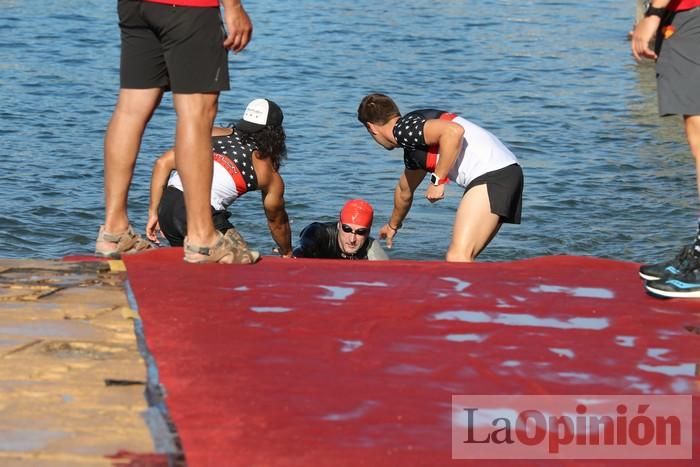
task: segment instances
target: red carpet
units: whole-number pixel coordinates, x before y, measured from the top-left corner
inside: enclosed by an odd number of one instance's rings
[[[634,263],[579,257],[547,257],[506,263],[450,264],[439,262],[353,262],[266,258],[255,266],[183,264],[181,249],[168,248],[125,257],[129,279],[143,322],[148,346],[155,358],[170,414],[178,430],[189,466],[404,466],[465,465],[470,461],[451,459],[451,396],[461,394],[700,394],[696,368],[700,360],[700,336],[690,331],[700,324],[700,300],[658,300],[645,294]],[[694,423],[694,456],[699,459],[700,427]],[[557,461],[559,465],[585,465],[578,461]]]

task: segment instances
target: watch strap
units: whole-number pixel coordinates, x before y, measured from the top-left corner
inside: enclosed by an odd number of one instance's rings
[[[660,18],[663,18],[666,14],[667,11],[665,7],[661,8],[657,7],[654,7],[650,4],[646,11],[644,15],[646,17],[652,16],[656,16]]]
[[[437,186],[449,183],[449,179],[448,177],[440,178],[434,173],[432,173],[430,180],[432,185]]]

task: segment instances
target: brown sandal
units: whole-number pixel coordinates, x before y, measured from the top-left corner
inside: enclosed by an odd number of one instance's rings
[[[252,264],[258,261],[260,257],[260,253],[241,246],[230,237],[219,233],[219,240],[211,247],[206,247],[193,245],[189,244],[186,237],[184,243],[184,261],[191,263]]]
[[[131,224],[126,231],[115,234],[104,232],[104,225],[102,225],[99,230],[95,246],[95,255],[113,259],[120,259],[122,254],[131,254],[147,250],[154,247],[146,239],[135,233]]]
[[[244,249],[248,249],[248,245],[240,233],[234,228],[231,228],[226,231],[224,235],[232,240],[235,244]]]

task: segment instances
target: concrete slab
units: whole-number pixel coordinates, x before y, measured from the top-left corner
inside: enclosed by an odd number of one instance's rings
[[[0,259],[0,464],[4,466],[27,465],[35,466],[126,465],[136,456],[150,460],[141,465],[160,465],[165,457],[158,455],[147,419],[149,408],[146,400],[147,368],[139,351],[134,329],[135,313],[129,306],[124,289],[125,272],[112,272],[107,262],[66,262],[60,261]]]

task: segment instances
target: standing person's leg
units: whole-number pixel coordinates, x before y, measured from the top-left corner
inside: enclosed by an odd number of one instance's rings
[[[687,141],[695,162],[697,191],[700,197],[700,88],[698,84],[700,80],[700,8],[676,12],[672,18],[672,30],[666,30],[665,39],[659,45],[659,55],[656,65],[660,115],[683,115]],[[646,278],[659,278],[646,283],[645,287],[648,292],[663,297],[688,298],[700,298],[700,224],[694,241],[684,249],[672,262],[641,266],[639,274]]]
[[[684,247],[680,254],[669,262],[652,265],[647,265],[640,267],[640,276],[651,281],[646,284],[645,289],[655,295],[671,298],[700,298],[700,218],[699,221],[698,230],[692,244]],[[694,159],[696,170],[696,183],[700,200],[700,116],[689,116],[685,115],[684,120],[686,134],[689,146]]]
[[[696,172],[696,184],[698,192],[698,198],[700,202],[700,115],[684,115],[684,123],[687,140],[691,152],[694,158]],[[698,231],[694,243],[695,255],[700,257],[700,217],[699,215],[698,224]]]
[[[213,163],[211,141],[211,132],[217,109],[218,93],[198,93],[194,94],[174,94],[173,96],[177,117],[175,156],[177,166],[183,185],[187,210],[187,229],[188,243],[196,245],[213,245],[219,238],[214,227],[211,212],[210,198],[212,179]]]
[[[649,281],[654,281],[661,280],[676,276],[680,274],[691,265],[700,264],[700,217],[698,220],[698,228],[695,239],[691,244],[685,245],[673,259],[653,264],[642,265],[639,270],[639,273],[642,278]],[[684,124],[688,143],[692,154],[694,158],[696,173],[696,182],[699,202],[700,200],[700,116],[684,116]]]
[[[665,34],[659,34],[656,49],[659,55],[656,64],[657,88],[660,116],[684,115],[684,125],[688,144],[694,158],[698,196],[700,196],[700,90],[698,84],[700,80],[700,8],[675,12],[670,19],[671,25],[663,25],[662,30],[668,27]],[[700,267],[700,224],[697,231],[694,242],[683,247],[679,254],[669,261],[642,265],[639,270],[639,275],[644,279],[655,283],[646,285],[647,290],[655,294],[657,290],[665,293],[667,288],[675,294],[666,296],[696,296],[693,276]],[[679,276],[688,276],[681,281]]]
[[[168,81],[159,40],[141,13],[142,2],[120,0],[117,6],[121,36],[120,67],[120,94],[106,132],[104,143],[104,175],[105,221],[99,232],[95,247],[95,253],[102,256],[117,258],[123,253],[138,251],[148,248],[150,243],[134,233],[129,223],[127,208],[129,189],[144,130],[154,111],[159,104]]]
[[[700,201],[700,115],[695,115],[691,116],[687,115],[684,117],[685,131],[690,149],[695,161],[696,173],[696,181],[699,199]]]
[[[490,242],[498,232],[502,224],[500,216],[491,212],[488,192],[486,183],[472,187],[467,191],[461,201],[457,211],[454,224],[452,241],[446,255],[446,260],[450,262],[472,262]]]
[[[121,232],[127,229],[129,225],[127,210],[127,203],[128,193],[143,134],[147,124],[160,101],[163,91],[159,89],[121,89],[115,109],[106,131],[104,143],[104,185],[105,207],[105,232]]]
[[[136,234],[130,226],[127,209],[129,189],[144,130],[162,96],[162,89],[121,89],[116,106],[106,132],[104,143],[104,176],[105,222],[99,231],[95,246],[95,253],[101,256],[117,258],[126,253],[141,251],[149,248],[150,244],[144,239]]]

